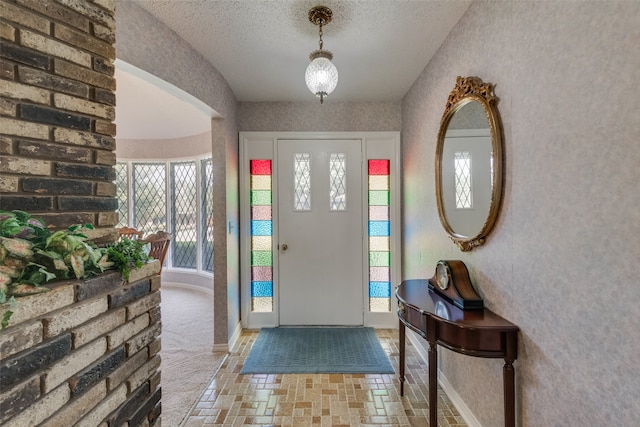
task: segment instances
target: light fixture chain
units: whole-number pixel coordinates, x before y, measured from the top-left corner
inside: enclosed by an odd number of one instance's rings
[[[323,42],[322,35],[323,37],[322,24],[322,20],[320,20],[319,27],[319,46],[321,51],[323,48]]]

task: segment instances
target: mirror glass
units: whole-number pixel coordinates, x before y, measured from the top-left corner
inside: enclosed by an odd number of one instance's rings
[[[502,171],[502,146],[501,131],[496,106],[497,99],[492,93],[492,85],[483,82],[476,77],[459,78],[455,89],[450,95],[441,124],[438,140],[436,159],[436,189],[438,209],[442,224],[453,241],[464,251],[483,244],[496,219],[501,199]]]

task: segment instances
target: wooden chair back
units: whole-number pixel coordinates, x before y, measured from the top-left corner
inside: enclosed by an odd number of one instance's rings
[[[143,235],[143,232],[131,227],[122,227],[118,229],[119,238],[126,237],[132,240],[138,240],[142,239]]]
[[[172,237],[171,234],[167,233],[163,231],[159,231],[155,233],[145,237],[141,241],[141,242],[150,244],[149,256],[156,259],[160,261],[160,274],[161,272],[163,263]]]

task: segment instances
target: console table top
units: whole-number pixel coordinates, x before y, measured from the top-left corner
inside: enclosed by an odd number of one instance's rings
[[[441,296],[429,289],[427,279],[412,279],[402,281],[400,285],[396,287],[396,294],[398,301],[421,312],[437,317],[439,321],[454,324],[459,327],[467,328],[494,329],[505,331],[519,331],[517,326],[486,308],[479,310],[462,310]]]

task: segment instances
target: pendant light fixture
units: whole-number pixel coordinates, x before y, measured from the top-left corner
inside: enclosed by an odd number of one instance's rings
[[[308,17],[310,22],[319,26],[319,49],[310,53],[309,58],[311,62],[306,69],[305,78],[306,84],[310,91],[320,98],[321,105],[326,97],[336,88],[338,80],[338,72],[335,66],[331,61],[334,55],[329,51],[323,49],[323,42],[322,38],[323,34],[322,28],[332,20],[332,13],[331,9],[325,6],[315,6],[309,12]]]

